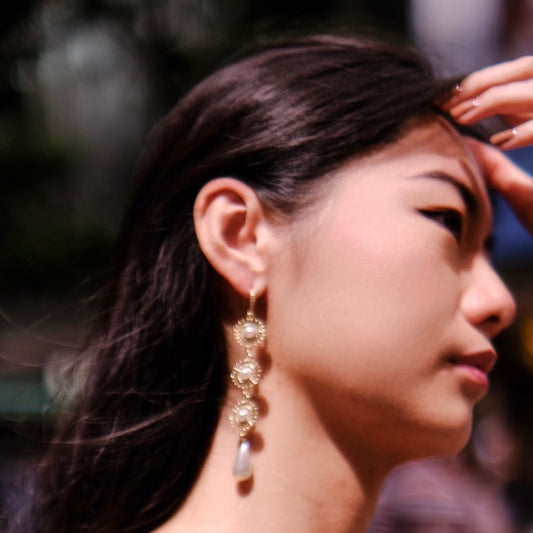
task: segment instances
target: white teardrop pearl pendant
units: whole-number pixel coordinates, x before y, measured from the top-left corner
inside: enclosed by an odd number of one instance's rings
[[[234,462],[233,469],[233,475],[237,481],[241,481],[240,482],[248,480],[252,476],[251,459],[250,461],[251,451],[251,445],[249,440],[245,439],[240,442],[237,454]]]

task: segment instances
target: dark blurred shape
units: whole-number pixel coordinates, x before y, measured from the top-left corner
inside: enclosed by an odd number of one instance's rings
[[[479,407],[471,440],[465,450],[456,457],[422,461],[404,465],[396,469],[386,482],[378,510],[369,533],[390,533],[399,531],[410,533],[517,533],[525,530],[528,522],[515,498],[510,496],[509,489],[522,474],[524,449],[522,440],[513,423],[509,419],[504,389],[498,383]]]
[[[369,533],[508,533],[519,531],[513,524],[508,504],[503,495],[501,486],[487,475],[471,468],[460,458],[455,458],[422,462],[400,467],[389,477],[379,508]]]

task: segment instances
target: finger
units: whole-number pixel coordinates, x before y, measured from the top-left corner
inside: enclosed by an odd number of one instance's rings
[[[492,87],[474,99],[465,101],[451,108],[449,112],[456,121],[466,124],[478,121],[496,114],[505,115],[514,115],[524,113],[528,118],[533,110],[533,79],[528,81],[516,82],[501,86]]]
[[[509,150],[524,147],[533,144],[533,120],[524,123],[511,129],[492,135],[490,139],[491,143],[504,150]]]
[[[526,173],[509,160],[506,156],[497,149],[472,139],[465,139],[481,167],[482,172],[489,186],[493,188],[504,197],[526,229],[533,235],[533,179]]]
[[[533,56],[525,56],[520,58],[488,67],[475,72],[466,77],[455,90],[455,94],[446,104],[447,110],[461,102],[474,98],[488,89],[494,86],[503,85],[514,82],[527,80],[533,78]]]
[[[533,120],[533,112],[529,113],[507,113],[500,116],[511,126],[517,126],[523,123],[528,120]]]

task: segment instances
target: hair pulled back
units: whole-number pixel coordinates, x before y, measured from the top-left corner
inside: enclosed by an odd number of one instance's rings
[[[195,87],[157,126],[139,169],[139,180],[120,230],[113,281],[97,335],[83,356],[88,375],[75,412],[65,417],[43,465],[31,530],[41,533],[147,532],[167,520],[185,500],[206,458],[225,397],[228,376],[224,336],[212,286],[213,272],[199,249],[192,220],[192,205],[201,186],[216,177],[231,176],[252,186],[270,211],[294,216],[309,197],[310,187],[321,177],[343,165],[348,160],[394,141],[412,118],[437,111],[434,101],[452,87],[450,83],[436,80],[428,63],[415,51],[373,41],[327,36],[319,36],[278,44],[220,70]]]

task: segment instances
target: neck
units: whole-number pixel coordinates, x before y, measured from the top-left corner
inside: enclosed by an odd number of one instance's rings
[[[198,480],[189,497],[176,515],[156,533],[174,533],[193,530],[198,533],[226,532],[237,533],[251,531],[262,533],[274,531],[290,531],[294,533],[307,533],[329,531],[336,533],[363,533],[367,529],[375,507],[381,484],[389,469],[370,456],[367,450],[347,456],[319,421],[312,406],[306,403],[305,396],[297,393],[289,384],[270,379],[261,384],[261,395],[268,399],[268,407],[263,409],[252,444],[253,479],[239,484],[230,473],[237,449],[238,437],[227,421],[227,414],[233,403],[233,397],[229,399],[217,430],[211,452]]]

